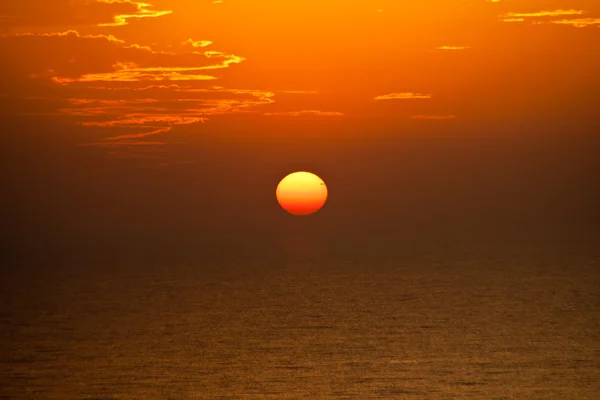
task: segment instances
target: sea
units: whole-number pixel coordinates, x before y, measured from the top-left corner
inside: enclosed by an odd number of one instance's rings
[[[416,250],[396,244],[361,253],[360,246],[334,254],[324,254],[302,246],[278,252],[227,249],[193,257],[162,257],[138,252],[135,256],[83,257],[32,255],[14,258],[2,268],[0,315],[0,399],[114,400],[121,399],[491,399],[600,399],[600,250],[589,246],[529,245],[522,243],[518,246],[422,246]]]

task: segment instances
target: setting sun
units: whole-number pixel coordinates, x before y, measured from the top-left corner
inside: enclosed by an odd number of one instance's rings
[[[296,172],[286,176],[277,187],[276,193],[277,199],[282,208],[291,214],[299,216],[308,215],[312,214],[321,209],[327,199],[328,193],[327,188],[323,180],[316,175],[308,172]]]

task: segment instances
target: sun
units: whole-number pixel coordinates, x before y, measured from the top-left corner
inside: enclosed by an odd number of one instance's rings
[[[282,208],[291,214],[299,216],[303,216],[312,214],[322,208],[326,201],[328,196],[328,190],[323,180],[315,174],[309,172],[302,171],[292,173],[283,178],[278,185],[276,191],[276,196],[278,201]]]

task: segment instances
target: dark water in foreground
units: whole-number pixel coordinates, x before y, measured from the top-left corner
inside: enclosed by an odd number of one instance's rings
[[[390,257],[325,260],[251,257],[207,262],[100,263],[53,265],[40,261],[9,270],[1,285],[0,398],[31,399],[432,399],[474,398],[489,399],[600,399],[600,275],[598,259],[589,254],[540,252],[533,254],[492,253]]]

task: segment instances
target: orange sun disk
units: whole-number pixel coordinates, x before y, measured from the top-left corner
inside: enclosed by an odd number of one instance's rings
[[[288,175],[282,179],[277,187],[276,193],[277,199],[282,208],[291,214],[299,216],[303,216],[312,214],[322,208],[327,199],[328,193],[327,188],[323,180],[316,175],[309,172],[299,171]]]

